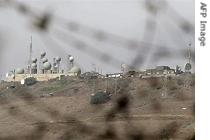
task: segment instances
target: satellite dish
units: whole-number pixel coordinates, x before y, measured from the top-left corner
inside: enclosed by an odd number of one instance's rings
[[[32,58],[32,62],[35,63],[37,62],[37,58]]]
[[[187,63],[185,66],[185,70],[187,71],[191,70],[192,67],[190,63]]]
[[[74,57],[71,55],[70,54],[68,58],[70,62],[73,62],[74,61]]]
[[[57,55],[56,60],[58,62],[60,62],[61,61],[61,57],[58,57]]]
[[[46,56],[46,52],[42,51],[41,53],[41,57],[42,57]]]

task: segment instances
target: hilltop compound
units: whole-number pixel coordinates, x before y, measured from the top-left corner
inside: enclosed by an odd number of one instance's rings
[[[61,57],[58,56],[53,58],[53,62],[52,63],[48,60],[46,51],[42,51],[39,58],[32,58],[32,38],[31,41],[29,53],[29,59],[26,68],[19,68],[12,70],[11,70],[7,73],[6,74],[6,81],[9,82],[19,82],[24,83],[25,79],[32,77],[36,79],[36,81],[48,81],[52,79],[60,79],[67,76],[85,78],[113,78],[134,77],[144,78],[155,77],[160,77],[175,76],[184,73],[180,68],[179,66],[176,66],[176,69],[173,69],[168,66],[157,66],[156,68],[150,69],[146,69],[145,71],[141,71],[137,69],[124,64],[121,65],[121,73],[112,73],[104,75],[95,71],[82,73],[82,72],[80,68],[74,64],[74,58],[72,55],[68,55],[65,64],[67,65],[67,69],[66,70],[62,69],[61,65],[63,61]],[[185,72],[189,74],[192,67],[191,64],[191,59],[190,48],[189,51],[189,58],[188,56],[189,61],[185,66]]]

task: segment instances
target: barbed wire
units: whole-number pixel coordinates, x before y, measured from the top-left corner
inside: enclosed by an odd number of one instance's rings
[[[0,92],[0,98],[1,110],[5,110],[9,115],[12,118],[16,119],[16,121],[23,121],[27,122],[26,117],[33,121],[27,125],[34,125],[34,129],[29,133],[21,135],[8,135],[0,136],[0,140],[7,140],[28,139],[37,140],[46,139],[45,137],[48,133],[50,129],[58,133],[63,130],[60,139],[64,140],[73,139],[80,139],[103,140],[107,139],[118,140],[124,139],[133,140],[160,140],[174,138],[178,132],[182,127],[192,125],[194,113],[190,116],[174,116],[187,121],[180,124],[179,121],[171,121],[168,125],[160,127],[160,130],[156,133],[152,134],[148,134],[143,131],[143,126],[136,127],[133,121],[139,118],[132,115],[132,101],[136,99],[141,100],[146,100],[141,104],[136,104],[139,108],[151,106],[153,111],[161,114],[163,106],[161,104],[167,99],[169,99],[176,95],[176,96],[180,96],[178,93],[174,95],[173,91],[182,87],[182,82],[179,86],[173,83],[174,78],[166,79],[151,78],[146,80],[145,85],[140,86],[140,88],[134,92],[131,85],[136,79],[124,78],[126,79],[121,79],[117,88],[118,94],[113,96],[113,101],[108,109],[102,115],[102,117],[98,116],[93,121],[98,121],[105,126],[97,127],[93,125],[89,125],[86,120],[79,119],[68,112],[62,113],[57,109],[41,101],[37,102],[37,98],[41,99],[38,94],[32,94],[35,87],[22,87],[17,85],[16,89],[6,89],[9,85],[5,85]],[[131,64],[133,67],[140,67],[148,62],[150,58],[154,62],[160,61],[158,60],[172,57],[176,58],[179,53],[183,58],[188,49],[158,45],[154,44],[154,38],[156,33],[159,10],[163,7],[157,2],[147,0],[145,3],[146,8],[150,13],[154,19],[148,17],[144,33],[143,41],[128,39],[115,34],[100,30],[71,21],[67,21],[48,12],[43,13],[39,13],[23,3],[13,0],[6,0],[1,2],[0,5],[5,6],[5,5],[14,7],[17,10],[32,19],[31,24],[39,31],[40,37],[44,44],[49,47],[50,50],[64,54],[66,53],[67,48],[72,47],[99,60],[103,63],[106,63],[113,67],[118,67],[122,60],[93,46],[82,38],[78,37],[77,35],[84,36],[98,42],[103,42],[115,45],[117,47],[123,47],[124,49],[136,52],[137,54]],[[39,113],[47,116],[50,120],[40,119],[38,114],[35,115],[21,109],[21,106],[15,105],[9,95],[11,94],[16,99],[21,101],[29,107],[39,111]],[[173,9],[172,12],[177,17],[175,21],[183,32],[190,33],[192,29],[181,25],[180,19],[189,26],[190,24],[179,16]],[[71,90],[73,82],[85,82],[81,81],[74,80],[70,83],[66,82],[71,79],[65,80],[61,80],[60,84],[66,86],[65,91]],[[119,128],[112,123],[118,121],[119,117],[125,124]],[[169,93],[166,99],[162,99],[159,94],[152,94],[165,92],[165,90]],[[191,135],[185,140],[194,140],[194,134]],[[123,134],[117,131],[121,128],[125,129]],[[91,84],[91,80],[87,80],[86,82]],[[11,106],[5,109],[4,105]],[[179,91],[185,96],[184,91]],[[184,96],[180,101],[185,101]],[[151,53],[154,49],[155,51],[153,55]],[[193,89],[193,85],[188,85]],[[136,98],[138,94],[141,98]],[[147,118],[151,121],[151,116]],[[144,115],[139,117],[146,118]],[[166,2],[164,6],[168,6]],[[140,85],[136,82],[136,86]],[[149,90],[146,88],[153,89],[148,91]],[[183,89],[188,91],[189,89]],[[175,100],[179,100],[177,97]],[[162,79],[164,83],[161,82]]]
[[[143,40],[148,40],[145,42],[141,42],[131,39],[127,39],[118,35],[112,34],[114,33],[109,33],[102,30],[98,30],[87,26],[85,26],[73,21],[68,22],[65,20],[57,16],[53,15],[48,12],[41,14],[33,11],[40,11],[38,10],[33,10],[28,6],[13,0],[10,0],[9,3],[11,5],[15,8],[20,12],[27,16],[31,16],[34,21],[33,25],[34,24],[36,28],[37,28],[41,31],[47,32],[51,28],[52,22],[57,23],[59,27],[64,27],[65,30],[69,30],[69,33],[84,35],[87,37],[91,38],[96,41],[109,43],[114,44],[119,44],[116,47],[122,46],[129,50],[133,51],[138,52],[136,56],[136,57],[131,64],[132,67],[140,67],[137,65],[145,63],[148,58],[156,57],[158,57],[151,54],[149,50],[153,50],[154,46],[155,48],[162,47],[162,46],[155,45],[152,43],[153,37],[151,36],[155,35],[155,29],[154,31],[155,24],[154,19],[148,18],[146,25],[145,32],[149,35],[143,34],[148,37],[143,37]],[[164,7],[159,5],[161,5],[161,4],[165,6],[166,5],[168,6],[166,1],[160,1],[163,3],[156,5],[155,6],[154,1],[146,1],[145,5],[147,9],[153,16],[158,14],[158,10],[159,10]],[[100,51],[97,51],[92,49],[88,50],[87,48],[85,53],[90,53],[90,55],[92,55],[91,53],[100,55],[104,58],[105,58],[106,55],[107,62],[113,59],[109,54],[100,53]],[[82,42],[80,38],[75,41],[76,43],[71,43],[75,46],[81,48],[82,44],[83,44],[84,47],[86,43],[81,43]],[[178,18],[175,19],[184,19],[179,15],[172,9],[172,13]],[[185,24],[185,25],[189,25],[191,28],[191,24],[185,20],[183,20]],[[176,22],[178,25],[180,21],[176,20]],[[110,66],[115,66],[116,63],[114,61],[113,65]],[[79,50],[84,53],[84,50]],[[101,58],[102,62],[104,62],[105,61]],[[153,31],[151,33],[147,32],[149,31]],[[173,48],[174,49],[176,47],[171,47],[171,49]],[[120,61],[116,61],[119,64],[118,62],[122,62]],[[161,58],[161,56],[157,56],[159,57]],[[179,52],[176,53],[179,54]],[[149,39],[144,39],[147,38]],[[151,43],[146,43],[149,42]],[[137,49],[138,51],[135,50]],[[160,53],[155,53],[158,54]],[[109,57],[110,59],[107,58]]]

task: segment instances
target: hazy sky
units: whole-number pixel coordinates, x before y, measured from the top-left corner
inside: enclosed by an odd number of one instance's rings
[[[88,71],[93,70],[93,64],[102,69],[104,73],[116,72],[120,71],[120,62],[118,66],[106,64],[102,62],[96,57],[80,51],[58,39],[52,28],[50,28],[51,32],[45,36],[33,28],[32,19],[19,13],[11,7],[0,7],[0,75],[4,74],[8,71],[17,67],[24,68],[27,62],[29,56],[28,51],[29,53],[30,36],[33,35],[33,56],[39,58],[40,52],[44,49],[47,53],[47,57],[51,62],[54,56],[61,56],[63,59],[62,67],[65,67],[65,60],[68,54],[72,54],[75,58],[75,63],[82,68],[83,71]],[[101,30],[127,38],[136,39],[134,40],[142,41],[144,36],[146,20],[149,18],[153,19],[153,18],[146,8],[143,0],[18,0],[27,5],[28,5],[38,13],[46,11],[63,19],[67,22],[70,21],[75,21],[85,26]],[[194,47],[194,33],[184,33],[177,25],[177,15],[180,15],[194,26],[194,0],[168,0],[168,9],[163,6],[156,17],[157,25],[157,29],[154,35],[154,44],[166,46],[171,50],[179,48],[181,49],[187,47],[189,41],[193,41],[192,46]],[[109,41],[101,42],[96,41],[92,38],[83,34],[79,35],[74,34],[80,39],[84,40],[93,47],[118,59],[123,63],[130,64],[138,52],[122,48],[123,43],[115,44]],[[168,65],[173,67],[177,64],[183,67],[186,63],[186,59],[182,58],[177,55],[177,58],[171,57],[154,63],[150,61],[141,68],[155,67],[157,65]],[[62,22],[58,22],[53,20],[53,26],[65,31],[66,31]],[[57,44],[48,41],[49,45],[45,41],[44,37],[48,36],[56,40]],[[173,8],[176,14],[170,11]],[[155,48],[150,55],[155,52]],[[50,46],[53,44],[54,47]]]

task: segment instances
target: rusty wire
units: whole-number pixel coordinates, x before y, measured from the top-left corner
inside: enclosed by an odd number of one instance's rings
[[[120,82],[117,88],[119,93],[115,98],[113,105],[108,111],[103,114],[104,128],[96,128],[81,121],[79,119],[68,114],[62,114],[57,110],[44,103],[39,102],[37,103],[34,101],[37,99],[36,95],[32,95],[29,88],[20,88],[20,90],[13,90],[14,97],[22,100],[27,105],[40,110],[44,114],[48,116],[53,120],[52,122],[41,120],[36,116],[22,110],[17,106],[12,106],[7,110],[8,114],[19,120],[23,120],[22,116],[30,117],[34,122],[32,125],[36,126],[34,130],[30,133],[25,135],[11,136],[0,136],[0,140],[9,140],[26,139],[39,140],[44,139],[50,129],[51,125],[56,126],[62,125],[61,128],[54,128],[57,133],[62,127],[64,131],[59,139],[67,140],[68,139],[89,139],[98,140],[111,139],[120,140],[124,135],[124,139],[135,140],[151,140],[155,139],[157,140],[170,139],[175,137],[182,125],[175,121],[170,122],[168,125],[161,127],[160,131],[155,134],[146,134],[140,127],[136,127],[132,120],[135,119],[131,114],[132,100],[130,88],[132,81],[128,78]],[[143,41],[138,41],[126,38],[104,31],[82,25],[73,21],[67,22],[62,19],[48,13],[38,14],[29,8],[28,6],[13,0],[4,1],[5,2],[16,9],[23,14],[32,18],[33,24],[40,33],[40,36],[45,44],[51,49],[55,51],[61,51],[65,54],[65,48],[71,46],[79,50],[83,53],[90,55],[98,59],[103,63],[107,63],[114,67],[122,61],[93,47],[80,38],[76,38],[75,34],[81,34],[96,41],[109,43],[124,47],[126,49],[138,52],[135,59],[132,62],[131,66],[140,67],[148,62],[148,58],[154,61],[171,57],[173,52],[182,52],[186,49],[177,49],[169,50],[164,46],[160,46],[153,44],[153,41],[156,30],[156,26],[158,18],[158,10],[161,8],[156,5],[153,5],[152,1],[146,1],[146,8],[150,11],[154,18],[152,20],[148,18],[145,30]],[[143,87],[147,87],[152,89],[152,91],[148,91],[148,89],[142,89],[142,87],[137,90],[137,95],[150,102],[139,105],[139,108],[150,105],[156,112],[161,113],[162,109],[161,103],[165,99],[159,99],[157,95],[151,94],[159,89],[162,91],[164,86],[170,91],[169,97],[176,96],[176,94],[172,90],[180,88],[174,83],[173,79],[164,79],[169,83],[163,86],[161,81],[155,78],[145,80],[147,84]],[[176,18],[175,19],[178,25],[184,32],[188,33],[193,30],[191,24],[178,15],[172,10]],[[118,133],[117,127],[110,123],[120,118],[123,119],[126,124],[124,129],[126,130],[124,134]],[[12,104],[12,100],[8,97],[4,97],[6,91],[2,90],[0,93],[1,97],[0,103],[3,107],[6,104]],[[156,51],[154,56],[150,55],[150,51],[154,50],[154,48],[160,48]],[[51,25],[55,20],[59,27],[52,28]],[[185,96],[177,98],[184,101],[186,97]],[[18,93],[24,93],[24,96],[18,96]],[[190,136],[186,139],[194,139],[194,136]],[[56,40],[58,40],[65,42],[62,44]],[[3,1],[0,4],[4,5]],[[75,136],[76,133],[80,136]],[[190,26],[189,29],[186,24]],[[182,85],[181,81],[179,84]]]

